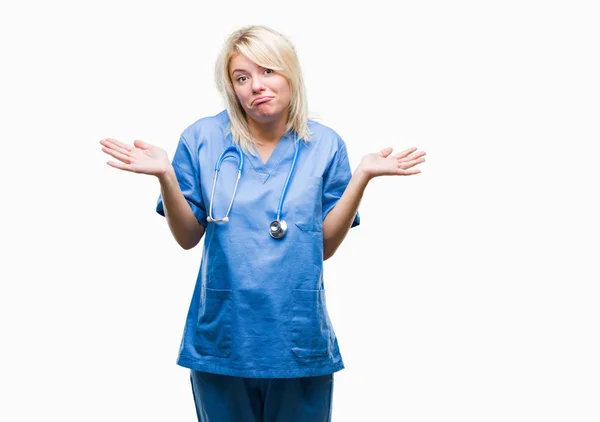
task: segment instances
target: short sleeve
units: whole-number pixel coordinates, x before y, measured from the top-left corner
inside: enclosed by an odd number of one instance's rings
[[[181,136],[175,153],[173,159],[172,164],[181,190],[184,196],[191,208],[199,223],[206,227],[207,223],[206,219],[207,215],[206,208],[202,199],[200,176],[199,175],[198,154],[191,150],[185,138]],[[160,194],[157,201],[156,212],[165,217],[163,201]]]
[[[322,207],[323,214],[322,217],[324,221],[329,212],[333,209],[343,194],[350,181],[352,174],[345,143],[340,140],[340,147],[334,155],[331,164],[323,176],[323,184]],[[360,224],[360,214],[357,212],[351,227],[354,227]]]

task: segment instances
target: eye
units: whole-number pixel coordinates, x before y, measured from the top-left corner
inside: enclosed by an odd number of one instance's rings
[[[235,79],[238,83],[242,83],[246,81],[247,79],[247,77],[245,76],[241,76]]]
[[[274,72],[274,70],[270,69],[265,69],[264,74],[273,74]]]

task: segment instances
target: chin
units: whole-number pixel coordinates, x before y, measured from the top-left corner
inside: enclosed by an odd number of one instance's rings
[[[250,114],[253,119],[262,123],[267,123],[277,119],[278,118],[283,114],[281,111],[277,112],[278,111],[268,110],[270,111],[260,112],[256,111],[256,112]]]

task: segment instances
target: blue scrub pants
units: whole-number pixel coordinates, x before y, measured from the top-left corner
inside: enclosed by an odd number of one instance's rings
[[[199,422],[330,422],[333,391],[333,374],[312,377],[292,378],[246,378],[221,375],[191,370],[191,380],[197,414]]]

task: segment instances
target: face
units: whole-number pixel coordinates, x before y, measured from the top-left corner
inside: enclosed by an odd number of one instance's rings
[[[285,77],[273,70],[259,66],[242,55],[237,53],[230,61],[229,72],[235,93],[247,116],[259,123],[272,123],[279,120],[287,121],[289,104],[291,99],[291,92],[289,84]]]

